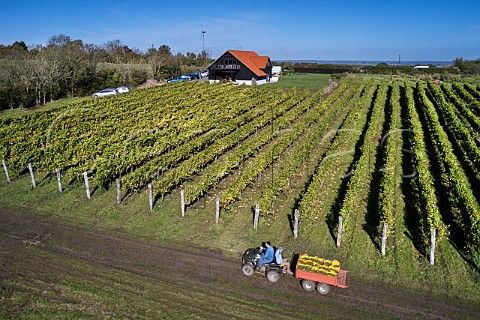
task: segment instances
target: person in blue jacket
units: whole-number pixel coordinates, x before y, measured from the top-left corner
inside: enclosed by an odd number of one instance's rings
[[[274,249],[271,245],[270,241],[266,241],[265,244],[266,250],[261,254],[260,259],[257,265],[257,267],[260,267],[265,264],[272,262],[274,259]]]
[[[283,248],[280,246],[279,246],[276,251],[275,254],[275,261],[278,265],[282,264],[283,260],[282,256],[281,255],[282,251],[283,253]]]

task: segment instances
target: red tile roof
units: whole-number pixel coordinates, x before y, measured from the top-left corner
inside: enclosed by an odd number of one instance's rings
[[[260,70],[265,68],[268,62],[269,58],[268,56],[259,56],[256,52],[252,51],[234,50],[228,50],[229,54],[230,53],[242,63],[259,77],[266,76],[266,72]]]

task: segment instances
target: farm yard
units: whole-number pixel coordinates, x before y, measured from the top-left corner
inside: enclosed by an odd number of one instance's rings
[[[62,317],[70,313],[78,317],[100,314],[110,317],[156,317],[155,307],[166,317],[195,315],[206,319],[215,312],[207,306],[210,294],[219,305],[228,302],[223,318],[248,318],[255,306],[265,300],[279,303],[284,317],[317,318],[324,302],[326,317],[365,318],[475,318],[480,310],[480,89],[469,84],[424,82],[385,77],[375,78],[349,76],[341,80],[335,90],[286,89],[183,82],[133,91],[126,95],[80,101],[19,116],[0,118],[0,155],[5,170],[0,170],[1,252],[18,251],[2,254],[2,294],[0,314],[31,318],[43,314]],[[283,246],[286,259],[295,253],[308,253],[339,260],[352,277],[350,289],[336,290],[330,298],[307,294],[293,278],[269,285],[262,277],[242,278],[239,258],[245,249],[266,240]],[[123,290],[148,298],[135,300],[139,308],[119,305],[128,300]],[[181,307],[191,292],[200,304]],[[305,309],[298,314],[294,307],[305,301]],[[298,236],[294,235],[296,212],[298,216]],[[253,225],[256,212],[260,216],[255,230]],[[214,272],[200,273],[201,265]],[[59,270],[57,275],[48,274],[50,268]],[[163,276],[157,269],[164,270],[172,277]],[[162,302],[173,309],[160,309]]]

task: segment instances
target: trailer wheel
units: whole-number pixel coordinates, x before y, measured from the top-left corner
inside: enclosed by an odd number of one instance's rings
[[[266,274],[268,280],[273,283],[277,282],[279,279],[279,275],[277,271],[275,270],[271,270],[267,272],[267,276]]]
[[[330,285],[323,283],[317,283],[317,284],[316,288],[319,293],[323,295],[327,295],[330,291]]]
[[[242,265],[242,273],[246,276],[252,276],[254,274],[254,270],[253,266],[249,263],[246,263]]]
[[[315,283],[313,281],[309,280],[302,280],[302,287],[307,291],[311,291],[315,289]]]

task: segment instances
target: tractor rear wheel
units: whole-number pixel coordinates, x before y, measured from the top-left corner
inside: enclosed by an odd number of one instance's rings
[[[317,284],[316,288],[319,293],[323,295],[327,295],[330,291],[330,285],[323,283],[317,283]]]
[[[267,272],[267,276],[266,274],[268,280],[273,283],[277,282],[279,279],[279,273],[275,270],[271,270]]]
[[[311,291],[315,289],[315,283],[313,281],[309,280],[302,280],[302,287],[307,291]]]
[[[252,276],[254,273],[254,267],[249,263],[244,263],[242,266],[242,273],[246,276]]]

